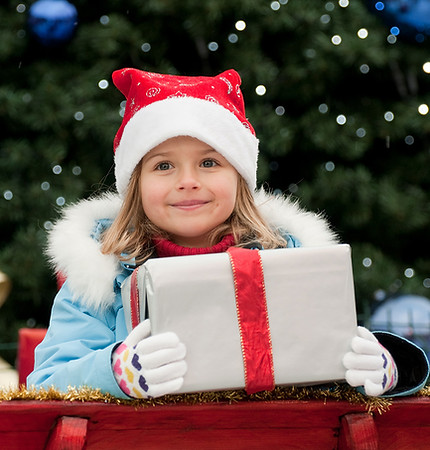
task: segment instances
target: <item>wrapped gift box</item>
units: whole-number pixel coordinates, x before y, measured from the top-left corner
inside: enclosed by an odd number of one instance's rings
[[[347,244],[327,247],[266,250],[259,252],[263,268],[271,351],[273,359],[274,379],[276,385],[290,385],[315,384],[344,379],[344,370],[341,361],[343,356],[349,349],[351,339],[356,333],[356,316],[350,248]],[[188,369],[181,392],[233,389],[245,388],[245,373],[241,339],[241,332],[236,305],[236,295],[232,267],[228,253],[164,258],[148,260],[139,270],[140,290],[144,286],[148,311],[154,334],[169,331],[175,332],[186,346]],[[143,295],[140,291],[141,317],[145,317]]]

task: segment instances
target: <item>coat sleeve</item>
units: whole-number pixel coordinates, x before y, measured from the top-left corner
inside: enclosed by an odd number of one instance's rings
[[[404,338],[388,332],[377,331],[373,333],[378,340],[391,354],[396,364],[398,372],[398,383],[395,389],[385,394],[384,397],[390,397],[411,395],[415,393],[425,386],[429,373],[429,363],[426,354],[422,349],[412,342]]]
[[[68,387],[91,387],[121,398],[127,398],[115,381],[111,366],[111,353],[117,344],[115,330],[115,312],[113,308],[101,313],[96,313],[87,309],[77,300],[72,300],[72,296],[66,282],[55,298],[51,314],[50,324],[45,338],[35,351],[35,366],[34,370],[27,379],[27,386],[48,388],[52,386],[61,391],[67,392]]]

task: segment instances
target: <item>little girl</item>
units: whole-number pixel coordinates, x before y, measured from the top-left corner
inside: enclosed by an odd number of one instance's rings
[[[113,81],[127,99],[123,121],[114,140],[116,185],[118,193],[91,199],[69,207],[51,232],[48,251],[56,270],[67,279],[55,299],[47,335],[35,352],[35,369],[28,379],[28,385],[67,390],[68,386],[89,386],[122,398],[154,397],[175,392],[181,387],[187,368],[185,347],[175,333],[151,334],[149,319],[142,321],[131,333],[127,332],[123,302],[129,291],[125,287],[132,272],[149,258],[222,252],[233,246],[264,249],[289,247],[335,245],[337,239],[323,218],[300,209],[286,198],[271,196],[263,190],[256,191],[256,176],[258,141],[245,113],[239,75],[231,69],[215,77],[184,77],[149,73],[134,69],[123,69],[113,73]],[[427,379],[428,365],[424,352],[412,343],[389,333],[371,333],[360,326],[350,346],[352,351],[344,356],[345,378],[351,386],[360,386],[369,395],[405,395],[421,388]]]

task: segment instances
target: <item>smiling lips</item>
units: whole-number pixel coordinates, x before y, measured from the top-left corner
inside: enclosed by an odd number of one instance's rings
[[[196,209],[209,203],[209,201],[203,200],[186,200],[182,201],[171,204],[171,206],[180,209],[189,210]]]

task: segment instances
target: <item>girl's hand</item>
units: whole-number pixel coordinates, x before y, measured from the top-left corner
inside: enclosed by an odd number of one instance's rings
[[[129,396],[135,398],[146,398],[162,396],[179,390],[183,383],[183,377],[188,369],[184,360],[186,352],[185,345],[181,343],[175,333],[166,333],[150,336],[150,321],[147,319],[134,328],[125,341],[116,348],[112,355],[112,365],[115,378],[122,391]]]
[[[366,395],[373,396],[379,396],[393,388],[397,385],[397,367],[390,353],[380,344],[376,338],[370,331],[363,327],[357,327],[357,336],[352,339],[351,346],[353,351],[346,354],[343,359],[343,363],[346,369],[345,379],[352,386],[363,386]]]

